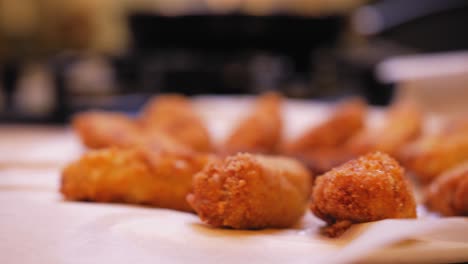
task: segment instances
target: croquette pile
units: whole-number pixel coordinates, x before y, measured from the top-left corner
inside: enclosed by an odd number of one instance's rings
[[[307,209],[326,223],[322,233],[331,237],[339,236],[353,224],[392,218],[416,218],[416,203],[408,174],[423,186],[426,207],[445,216],[468,216],[468,120],[450,120],[436,133],[428,134],[423,131],[424,116],[416,104],[410,101],[397,101],[387,108],[381,127],[367,126],[368,105],[360,98],[347,99],[334,105],[331,115],[322,123],[309,127],[301,136],[287,141],[283,135],[284,120],[282,116],[283,98],[274,92],[258,96],[250,111],[220,145],[214,143],[206,126],[189,99],[181,95],[161,95],[151,100],[136,117],[132,118],[120,113],[97,111],[79,113],[72,119],[72,127],[88,150],[81,158],[65,167],[62,172],[61,192],[67,200],[130,203],[197,213],[202,221],[214,227],[241,229],[289,228],[299,221]]]

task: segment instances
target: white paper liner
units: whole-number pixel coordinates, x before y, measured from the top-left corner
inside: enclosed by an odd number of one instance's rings
[[[60,178],[60,167],[79,156],[83,150],[76,138],[68,129],[32,129],[25,134],[18,134],[11,128],[4,130],[0,129],[0,135],[8,134],[10,138],[0,137],[0,222],[0,263],[200,263],[238,263],[247,261],[258,263],[340,263],[360,262],[377,263],[397,262],[402,263],[431,263],[468,261],[468,218],[439,218],[433,214],[428,214],[422,207],[418,208],[420,218],[416,220],[385,220],[355,226],[338,239],[329,239],[320,235],[318,230],[323,223],[308,212],[295,228],[280,230],[242,231],[211,228],[201,223],[196,215],[169,210],[120,205],[67,202],[63,201],[58,191]],[[201,98],[196,101],[196,105],[218,141],[223,139],[235,120],[248,110],[249,98],[234,102],[225,98]],[[286,134],[291,138],[313,123],[317,123],[328,115],[326,105],[304,101],[290,101],[285,108]],[[370,120],[379,120],[377,111],[370,116]]]

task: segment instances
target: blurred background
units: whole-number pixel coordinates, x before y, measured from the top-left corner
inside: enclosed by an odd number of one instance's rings
[[[175,92],[191,95],[208,94],[253,94],[273,90],[278,91],[291,98],[309,98],[328,101],[352,95],[364,96],[373,105],[386,105],[395,96],[411,96],[433,111],[456,111],[468,105],[468,55],[468,0],[385,0],[377,1],[355,0],[89,0],[0,0],[0,123],[64,123],[75,112],[91,108],[136,112],[152,94]]]

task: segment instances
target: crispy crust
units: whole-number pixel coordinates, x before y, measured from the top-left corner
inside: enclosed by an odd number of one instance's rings
[[[282,136],[282,130],[281,103],[282,99],[281,96],[275,93],[267,93],[258,98],[252,113],[239,123],[225,142],[221,153],[226,154],[233,154],[240,152],[262,153],[266,154],[275,152]]]
[[[83,155],[81,159],[67,166],[62,173],[61,192],[67,200],[80,200],[102,202],[118,202],[140,204],[186,211],[191,211],[191,207],[187,204],[185,197],[191,188],[192,176],[197,172],[210,160],[210,156],[191,153],[173,153],[165,151],[155,151],[144,148],[134,148],[122,149],[113,148],[91,151]]]
[[[324,220],[330,225],[345,221],[349,221],[355,223],[374,221],[389,218],[416,218],[416,205],[412,191],[408,183],[404,177],[404,171],[394,159],[387,155],[379,152],[374,152],[350,161],[340,166],[317,178],[314,187],[312,197],[311,209],[314,214]]]
[[[442,174],[433,182],[429,186],[426,191],[426,204],[429,209],[436,211],[446,216],[468,216],[468,164],[466,162]]]
[[[301,164],[292,159],[240,153],[217,162],[209,164],[199,173],[195,175],[193,183],[193,192],[186,198],[203,221],[215,227],[228,227],[240,229],[279,228],[288,227],[296,223],[303,214],[305,210],[310,192],[311,184],[311,177]]]
[[[210,135],[205,125],[194,109],[189,100],[185,97],[181,95],[163,95],[153,99],[144,107],[139,120],[144,129],[156,133],[163,133],[169,135],[186,146],[188,146],[197,151],[207,152],[212,149]]]

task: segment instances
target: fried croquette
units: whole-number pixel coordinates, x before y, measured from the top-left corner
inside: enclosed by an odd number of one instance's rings
[[[446,134],[442,135],[431,135],[421,138],[415,142],[407,146],[402,150],[401,155],[402,164],[409,170],[410,170],[419,181],[424,184],[429,183],[444,172],[468,159],[468,134],[463,133],[455,134],[450,135]]]
[[[192,152],[179,153],[164,151],[156,151],[146,148],[129,148],[123,149],[111,148],[109,149],[94,150],[85,154],[77,161],[70,164],[63,170],[60,190],[66,199],[102,202],[117,202],[139,204],[185,211],[192,211],[185,198],[191,188],[192,176],[201,169],[213,157],[203,154],[196,154]]]
[[[143,140],[142,135],[142,131],[138,125],[136,125],[134,121],[127,116],[123,114],[101,111],[90,111],[78,114],[72,119],[72,127],[77,133],[83,144],[88,147],[94,149],[111,147],[115,146],[122,147],[126,147],[139,144]]]
[[[163,95],[151,100],[144,108],[140,116],[139,120],[145,130],[167,134],[183,144],[197,151],[208,152],[212,149],[210,135],[205,125],[202,120],[197,114],[191,103],[186,97],[179,95]]]
[[[310,128],[303,134],[293,141],[285,145],[284,149],[285,153],[302,153],[327,148],[336,148],[340,147],[353,135],[363,128],[366,114],[366,105],[364,101],[360,99],[351,99],[343,102],[337,106],[330,118],[318,126]]]
[[[282,136],[282,113],[281,108],[282,100],[281,96],[275,93],[266,93],[258,98],[251,114],[241,121],[224,143],[223,149],[221,151],[222,153],[233,154],[240,152],[245,152],[269,154],[275,152]]]
[[[444,123],[446,124],[442,127],[442,131],[438,135],[444,136],[457,134],[464,133],[464,134],[468,134],[468,119],[465,117],[460,117],[449,120],[448,122]]]
[[[468,162],[465,162],[448,171],[445,172],[432,182],[429,186],[426,192],[426,205],[431,210],[436,211],[445,216],[468,216]]]
[[[416,205],[412,190],[404,177],[404,170],[396,161],[387,154],[374,152],[350,161],[324,174],[316,179],[312,194],[311,211],[318,217],[324,220],[329,226],[324,229],[325,234],[333,237],[341,234],[350,224],[374,221],[389,218],[416,218]]]
[[[162,132],[143,129],[139,124],[130,118],[123,114],[100,111],[91,111],[77,114],[73,119],[73,127],[85,146],[92,149],[97,149],[113,147],[127,148],[141,146],[151,146],[151,148],[170,151],[186,151],[191,148],[184,145],[169,135]]]
[[[366,112],[366,103],[360,99],[350,99],[339,104],[334,112],[329,119],[317,127],[312,128],[307,131],[297,139],[285,145],[282,149],[282,153],[288,155],[296,157],[304,163],[313,174],[321,174],[355,157],[343,147],[344,143],[363,128]]]
[[[192,193],[187,196],[188,201],[199,216],[205,223],[217,227],[227,227],[239,229],[282,228],[289,227],[296,223],[304,213],[307,205],[311,187],[311,177],[306,169],[298,162],[290,158],[239,153],[228,157],[221,161],[210,163],[199,173],[194,176]]]
[[[414,102],[407,100],[403,101],[399,101],[390,106],[390,108],[385,116],[386,119],[383,126],[376,128],[367,128],[362,131],[349,140],[346,145],[347,150],[357,155],[361,155],[373,151],[381,151],[389,154],[393,156],[397,156],[402,147],[420,136],[423,128],[423,116],[421,110]]]

